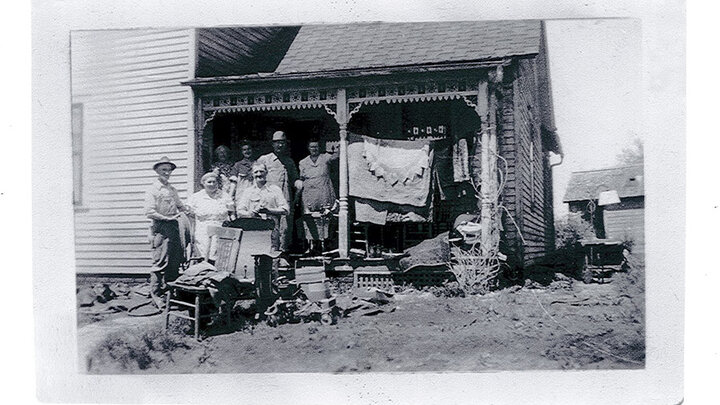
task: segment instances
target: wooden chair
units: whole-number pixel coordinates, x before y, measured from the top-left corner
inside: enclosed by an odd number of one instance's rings
[[[352,250],[356,249],[359,251],[364,251],[367,257],[370,253],[369,228],[368,224],[360,222],[353,222],[350,228],[350,233],[349,237],[350,241],[350,249]]]
[[[194,324],[194,338],[199,339],[201,320],[217,316],[222,308],[216,308],[209,292],[208,288],[184,285],[176,282],[168,282],[169,290],[167,294],[164,312],[165,318],[164,327],[167,331],[170,315],[189,320]],[[236,266],[243,229],[209,226],[208,235],[217,235],[217,257],[214,266],[219,271],[225,271],[235,274]],[[230,321],[231,308],[225,308],[226,321]],[[189,310],[189,315],[185,315],[185,310]]]

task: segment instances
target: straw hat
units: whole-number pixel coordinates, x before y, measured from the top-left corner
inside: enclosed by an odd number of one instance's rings
[[[162,164],[169,164],[172,166],[172,170],[176,170],[174,169],[178,166],[172,162],[171,162],[167,156],[163,156],[153,165],[153,169],[154,171],[157,167],[158,166]]]

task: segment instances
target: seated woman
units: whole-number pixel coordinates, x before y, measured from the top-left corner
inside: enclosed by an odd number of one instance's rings
[[[208,225],[221,226],[224,221],[230,219],[230,214],[234,212],[234,205],[232,200],[229,195],[218,187],[218,175],[212,172],[206,174],[201,178],[201,183],[204,189],[199,191],[191,196],[188,201],[188,205],[195,216],[195,231],[194,235],[196,252],[201,256],[205,257],[208,261],[214,261],[216,259],[217,241],[217,236],[210,237],[208,234]]]

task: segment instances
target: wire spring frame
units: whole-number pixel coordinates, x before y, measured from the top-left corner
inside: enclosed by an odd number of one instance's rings
[[[497,168],[497,190],[491,197],[490,205],[491,217],[490,238],[485,241],[477,241],[471,245],[469,249],[462,249],[455,246],[450,247],[453,259],[447,264],[463,292],[471,294],[475,293],[484,294],[497,287],[498,279],[502,266],[501,253],[499,249],[502,226],[500,218],[504,209],[517,231],[524,245],[525,241],[515,220],[507,209],[501,202],[500,198],[506,184],[508,165],[507,160],[493,151],[491,158],[495,160],[489,165]],[[482,184],[470,179],[477,199],[482,198]],[[502,163],[502,168],[496,167],[499,159]],[[493,128],[487,128],[483,131],[488,131]]]

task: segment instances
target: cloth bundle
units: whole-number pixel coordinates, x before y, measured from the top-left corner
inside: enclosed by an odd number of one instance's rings
[[[405,250],[405,256],[399,262],[400,268],[404,271],[409,271],[418,266],[438,266],[447,265],[450,261],[450,248],[448,240],[448,232],[444,232],[431,239],[428,239],[416,245]]]
[[[472,171],[479,170],[479,166],[470,164],[470,149],[467,139],[462,138],[453,143],[451,140],[443,140],[435,147],[434,178],[434,183],[437,187],[441,200],[451,200],[467,193],[467,186],[472,178]]]
[[[238,300],[246,297],[251,293],[254,288],[252,283],[244,283],[233,277],[231,273],[224,271],[218,271],[214,266],[207,262],[203,262],[190,266],[175,282],[179,284],[194,287],[203,287],[207,288],[216,306],[220,307],[224,304],[232,306]]]
[[[362,222],[366,222],[380,225],[384,225],[388,222],[400,223],[403,222],[427,222],[431,221],[433,216],[432,203],[427,204],[425,207],[418,207],[407,205],[399,205],[360,198],[356,198],[354,203],[355,213],[355,220]]]
[[[454,182],[462,182],[470,180],[469,159],[468,144],[466,139],[462,138],[457,141],[453,146],[453,151],[452,155],[453,163],[453,176]]]

